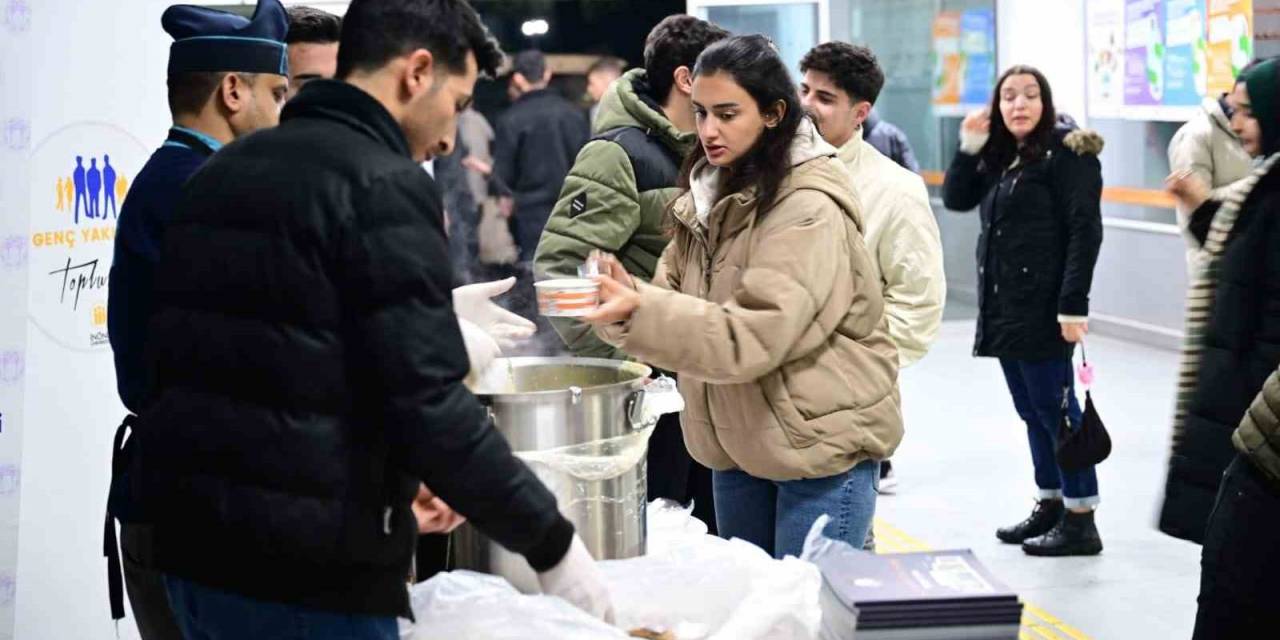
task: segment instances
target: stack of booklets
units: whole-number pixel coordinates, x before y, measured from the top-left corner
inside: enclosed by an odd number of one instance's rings
[[[825,580],[823,596],[824,638],[869,640],[1017,640],[1023,606],[1017,596],[995,578],[969,550],[957,550],[878,555],[843,546],[812,559],[822,572]]]

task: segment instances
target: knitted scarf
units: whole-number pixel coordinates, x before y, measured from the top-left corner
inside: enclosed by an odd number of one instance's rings
[[[1266,175],[1280,158],[1280,153],[1274,153],[1238,184],[1240,188],[1232,190],[1214,215],[1204,248],[1207,263],[1194,277],[1187,296],[1186,309],[1185,334],[1178,380],[1178,386],[1174,420],[1173,438],[1176,442],[1183,436],[1190,402],[1197,385],[1205,334],[1211,314],[1217,287],[1221,257],[1227,241],[1240,213],[1243,204],[1262,177]]]

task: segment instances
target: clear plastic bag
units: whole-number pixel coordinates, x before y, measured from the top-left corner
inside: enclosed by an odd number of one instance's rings
[[[649,553],[645,557],[599,563],[613,598],[619,628],[612,628],[554,597],[521,595],[501,578],[461,571],[440,575],[412,588],[412,606],[418,621],[416,629],[404,622],[401,637],[406,640],[466,639],[471,640],[504,640],[553,638],[563,640],[626,638],[624,630],[641,628],[672,632],[678,640],[813,640],[817,638],[822,611],[818,601],[823,579],[815,565],[793,558],[778,561],[751,544],[738,540],[727,541],[706,534],[706,526],[691,517],[690,510],[665,500],[649,505]]]
[[[819,600],[822,614],[822,622],[818,636],[819,640],[844,640],[851,637],[857,625],[857,611],[845,605],[824,580],[822,586]],[[845,542],[829,538],[823,533],[830,520],[829,515],[821,515],[813,525],[808,534],[801,554],[801,558],[817,567],[826,556],[863,553],[862,549],[857,549]]]
[[[620,627],[672,630],[679,640],[810,640],[816,638],[822,612],[818,600],[822,580],[815,566],[793,558],[777,561],[757,547],[740,540],[727,541],[703,534],[666,545],[642,558],[601,563],[612,593]]]
[[[521,594],[502,578],[468,571],[455,571],[438,575],[411,588],[411,606],[415,614],[416,623],[400,620],[400,640],[521,640],[544,639],[571,640],[628,640],[628,634],[581,611],[566,601],[550,596]]]

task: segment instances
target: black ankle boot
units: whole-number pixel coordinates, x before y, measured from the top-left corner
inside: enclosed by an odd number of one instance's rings
[[[1022,546],[1024,553],[1034,556],[1086,556],[1099,554],[1104,549],[1095,525],[1094,512],[1079,513],[1067,511],[1060,523],[1045,535],[1027,540]]]
[[[1047,533],[1059,523],[1065,510],[1062,499],[1044,499],[1038,500],[1029,517],[1017,524],[997,530],[997,536],[1001,541],[1011,544],[1021,544],[1027,540]]]

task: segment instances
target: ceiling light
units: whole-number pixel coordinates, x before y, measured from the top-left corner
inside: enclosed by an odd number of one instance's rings
[[[525,21],[522,25],[521,30],[524,35],[530,37],[544,35],[548,33],[549,29],[549,23],[544,19],[536,19]]]

